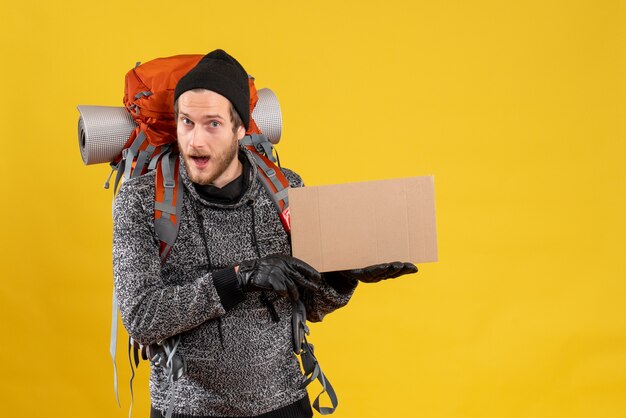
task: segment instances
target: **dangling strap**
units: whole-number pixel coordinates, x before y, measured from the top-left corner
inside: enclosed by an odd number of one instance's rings
[[[122,178],[126,179],[138,177],[148,171],[154,169],[160,157],[167,151],[171,149],[170,143],[158,146],[153,145],[149,142],[145,133],[137,126],[136,135],[129,147],[123,149],[121,158],[110,163],[112,170],[105,184],[105,189],[109,189],[109,182],[113,172],[118,171],[114,183],[114,192],[115,194]]]
[[[338,401],[336,393],[333,387],[324,374],[314,354],[314,346],[308,342],[305,336],[304,338],[304,345],[301,356],[304,372],[307,377],[302,387],[304,387],[316,379],[321,383],[322,390],[315,399],[312,404],[313,408],[318,411],[321,415],[328,415],[333,413],[336,409],[338,405]],[[320,397],[326,392],[331,403],[331,407],[320,407]]]
[[[145,149],[140,151],[138,155],[136,164],[131,177],[137,177],[143,174],[144,169],[150,161],[150,159],[155,150],[155,146],[148,143],[148,145]]]
[[[114,389],[117,403],[120,408],[121,404],[119,398],[118,379],[116,363],[116,352],[118,325],[118,304],[116,296],[115,291],[113,291],[112,306],[112,320],[111,325],[110,348],[110,352],[113,363],[114,373]]]
[[[335,410],[338,404],[338,400],[334,389],[322,371],[314,354],[314,348],[312,344],[308,343],[306,336],[309,335],[309,329],[306,323],[306,308],[304,304],[301,300],[292,300],[292,324],[293,346],[296,355],[300,355],[304,372],[305,379],[300,388],[304,388],[315,380],[319,381],[323,389],[313,402],[313,407],[322,415],[332,414]],[[319,407],[321,395],[326,392],[331,402],[332,407]]]
[[[146,136],[143,131],[139,131],[136,137],[133,142],[129,148],[124,149],[123,153],[124,167],[124,172],[123,174],[125,179],[131,178],[133,167],[132,163],[138,155],[139,150],[141,146],[146,140]]]
[[[128,351],[128,356],[131,369],[131,377],[129,383],[131,399],[130,404],[128,417],[132,418],[132,413],[134,402],[134,398],[133,383],[135,375],[135,370],[139,364],[139,360],[138,353],[140,346],[129,336]],[[131,352],[134,355],[131,358]],[[132,361],[134,356],[134,362]]]
[[[109,164],[111,168],[111,171],[104,184],[104,189],[109,189],[110,185],[110,180],[114,172],[118,171],[119,168],[122,160],[121,160],[117,162],[114,161]],[[116,181],[119,182],[119,181],[116,177]],[[114,188],[117,188],[117,184],[116,182],[116,187]]]
[[[151,345],[149,349],[149,354],[151,362],[155,367],[163,367],[163,372],[165,377],[165,381],[158,389],[164,391],[169,388],[166,401],[169,405],[166,414],[166,418],[171,418],[173,411],[174,402],[175,382],[186,373],[186,364],[185,359],[176,353],[180,342],[180,335],[165,340],[161,345]]]
[[[164,145],[159,147],[159,152],[156,153],[152,158],[148,166],[148,171],[151,171],[155,169],[158,163],[162,156],[166,154],[172,148],[170,144],[169,144]]]
[[[111,174],[105,183],[105,189],[108,189],[109,185],[109,180],[114,171],[117,171],[116,177],[114,183],[114,194],[117,194],[117,189],[121,180],[122,176],[126,179],[130,178],[133,171],[133,161],[136,157],[140,149],[147,141],[145,134],[138,126],[132,135],[136,132],[136,136],[129,147],[123,149],[121,159],[116,163],[112,161],[110,165],[112,169]],[[143,167],[137,171],[142,172]],[[152,146],[149,143],[148,146]]]
[[[110,351],[114,367],[114,389],[118,406],[121,407],[121,404],[119,398],[118,379],[116,363],[117,327],[118,329],[118,305],[117,298],[114,290],[113,295],[113,300],[112,319],[111,334]],[[131,368],[130,389],[131,399],[129,411],[129,418],[131,418],[134,401],[133,382],[135,375],[135,368],[137,368],[139,364],[139,353],[142,347],[129,336],[128,349],[128,357]],[[133,365],[133,357],[134,359],[134,368]],[[131,358],[131,351],[133,355]]]

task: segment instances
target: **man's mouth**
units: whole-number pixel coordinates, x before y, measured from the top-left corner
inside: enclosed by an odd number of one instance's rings
[[[201,168],[207,165],[211,157],[207,156],[190,156],[190,158],[198,168]]]

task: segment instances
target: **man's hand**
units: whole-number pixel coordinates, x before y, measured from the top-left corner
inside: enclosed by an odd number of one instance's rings
[[[307,263],[293,257],[285,255],[273,255],[267,257],[243,262],[238,266],[237,273],[238,278],[244,291],[261,291],[268,290],[273,291],[284,297],[288,296],[293,300],[299,300],[299,294],[297,286],[301,286],[309,289],[316,290],[321,280],[321,274]]]
[[[413,263],[393,262],[391,263],[387,263],[379,264],[363,268],[351,270],[346,270],[337,272],[343,277],[367,283],[375,283],[384,280],[398,277],[403,275],[416,273],[418,269]]]

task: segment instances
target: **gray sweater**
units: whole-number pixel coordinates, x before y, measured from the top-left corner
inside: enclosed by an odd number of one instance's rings
[[[214,281],[216,275],[224,279],[233,266],[243,261],[273,254],[290,254],[290,244],[273,203],[256,175],[256,165],[245,152],[253,167],[249,174],[250,186],[238,202],[230,205],[210,203],[199,196],[188,177],[181,158],[181,170],[185,191],[178,237],[164,265],[159,260],[159,243],[154,230],[154,209],[155,181],[154,172],[124,182],[114,204],[113,258],[115,287],[123,322],[131,337],[144,345],[156,343],[179,334],[181,338],[178,351],[187,361],[187,373],[173,385],[174,413],[201,416],[255,416],[292,404],[307,395],[300,386],[303,380],[297,359],[292,351],[291,302],[272,293],[268,295],[280,320],[276,322],[259,292],[246,293],[239,304],[223,303]],[[307,310],[307,320],[320,321],[328,313],[346,304],[352,295],[355,286],[333,287],[324,282],[317,292],[301,291]],[[159,390],[166,380],[162,368],[152,366],[150,381],[151,400],[154,407],[162,411],[168,408],[167,391]],[[294,172],[282,168],[292,187],[303,187],[302,179]]]

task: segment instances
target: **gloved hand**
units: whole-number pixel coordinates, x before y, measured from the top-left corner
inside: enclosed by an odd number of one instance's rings
[[[365,283],[375,283],[385,279],[396,278],[403,275],[416,273],[418,270],[417,266],[411,263],[396,262],[373,265],[363,268],[351,270],[346,270],[337,272],[342,276],[349,279],[358,280]]]
[[[237,276],[244,291],[261,291],[268,290],[273,291],[284,297],[288,296],[293,300],[299,300],[298,286],[314,290],[318,289],[321,279],[321,274],[308,264],[296,258],[285,255],[272,255],[267,257],[243,262],[239,265],[238,269]]]

